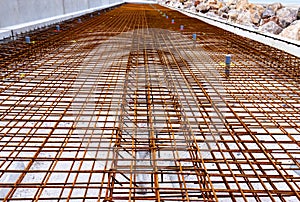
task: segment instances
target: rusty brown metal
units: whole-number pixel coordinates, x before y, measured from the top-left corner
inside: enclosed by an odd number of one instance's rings
[[[0,111],[0,200],[7,201],[153,201],[159,202],[176,201],[300,201],[300,155],[299,151],[300,123],[300,113],[299,58],[260,43],[238,36],[158,5],[136,4],[125,4],[114,9],[98,12],[62,23],[60,32],[55,31],[55,26],[20,35],[9,41],[0,44],[0,66],[1,70]],[[225,74],[225,54],[231,54],[230,75]],[[24,35],[29,35],[34,43],[28,44],[24,42]],[[192,40],[192,34],[197,34],[197,40]],[[184,30],[180,30],[180,25],[184,25]]]

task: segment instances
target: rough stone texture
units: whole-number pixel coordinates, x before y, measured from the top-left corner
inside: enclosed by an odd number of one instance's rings
[[[239,0],[236,2],[236,6],[238,10],[246,10],[247,9],[249,4],[248,0]]]
[[[260,25],[263,25],[271,21],[276,22],[274,23],[279,24],[279,18],[277,16],[273,16],[273,17],[265,19],[262,19]]]
[[[228,6],[224,5],[226,6],[224,6],[220,8],[219,8],[217,12],[219,16],[223,16],[221,15],[226,14],[228,17],[228,14],[227,14],[229,10],[230,10]]]
[[[207,4],[217,4],[217,0],[208,0],[204,2]]]
[[[193,7],[193,3],[190,1],[189,1],[185,2],[185,4],[183,6],[184,9],[191,9],[189,8]]]
[[[249,11],[250,9],[252,23],[255,23],[253,24],[258,25],[260,23],[261,19],[261,17],[264,11],[264,7],[260,5],[253,4],[249,4]]]
[[[207,13],[209,11],[210,7],[211,6],[206,5],[208,4],[200,3],[196,8],[197,11],[203,13]]]
[[[275,16],[275,11],[273,9],[269,8],[267,8],[262,14],[262,19],[271,18],[269,17]]]
[[[183,4],[182,6],[182,3],[178,2],[171,3],[173,4],[173,7],[178,8],[182,8]]]
[[[217,18],[219,16],[216,14],[214,13],[216,12],[210,11],[207,13],[206,14],[207,16]]]
[[[252,23],[258,25],[261,19],[261,16],[259,12],[253,12],[255,13],[251,13],[251,19]]]
[[[289,8],[283,7],[282,3],[276,3],[265,5],[250,3],[246,0],[230,0],[226,1],[218,0],[170,0],[176,2],[183,1],[186,9],[193,11],[204,13],[208,16],[225,19],[227,19],[232,22],[246,26],[257,28],[262,31],[271,33],[275,34],[279,34],[283,29],[287,27],[296,20],[300,20],[300,8]]]
[[[229,7],[232,11],[233,10],[237,8],[236,5],[229,5]]]
[[[196,12],[196,7],[194,6],[192,6],[189,10],[193,12]]]
[[[235,22],[239,14],[239,12],[238,11],[234,9],[235,10],[230,10],[228,13],[229,20],[230,20],[234,22]]]
[[[228,6],[232,5],[236,5],[237,1],[238,0],[228,0],[227,4]]]
[[[221,18],[226,19],[230,18],[229,17],[227,13],[223,13],[219,16],[221,16]]]
[[[278,25],[274,22],[273,21],[269,21],[269,22],[265,24],[260,27],[259,28],[260,31],[267,32],[274,34],[280,34],[278,33],[282,32],[283,29]]]
[[[244,11],[240,13],[237,18],[236,23],[247,26],[253,26],[252,19],[251,20],[251,15],[250,11]]]
[[[227,12],[231,9],[229,7],[225,5],[226,6],[224,6],[220,8],[219,7],[219,12],[225,13],[229,13]]]
[[[194,2],[194,5],[195,7],[200,4],[200,1],[198,0]]]
[[[265,9],[264,6],[257,4],[249,4],[249,9],[251,13],[255,13],[256,12],[261,16],[263,13]]]
[[[214,10],[217,11],[220,7],[220,5],[218,4],[210,4],[209,7],[210,5],[210,10]]]
[[[283,30],[280,34],[280,36],[296,40],[300,40],[300,20],[296,20],[298,21],[295,21],[288,27]]]
[[[285,28],[290,25],[293,21],[297,20],[297,18],[298,10],[290,8],[282,8],[277,11],[277,15],[276,15],[279,19],[279,25],[283,28]]]
[[[278,10],[284,7],[283,6],[281,3],[274,3],[269,5],[268,4],[268,8],[269,8],[274,11],[276,12]]]

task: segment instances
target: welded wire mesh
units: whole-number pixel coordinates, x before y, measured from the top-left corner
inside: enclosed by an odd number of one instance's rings
[[[138,5],[126,4],[121,7],[94,17],[83,17],[79,24],[76,19],[61,26],[64,31],[59,33],[50,33],[46,30],[39,32],[35,44],[24,45],[20,38],[10,43],[1,45],[0,134],[0,199],[6,201],[194,201],[296,201],[300,199],[299,155],[300,112],[299,80],[298,76],[300,59],[280,51],[226,32],[156,5]],[[232,54],[232,61],[229,77],[224,74],[224,54]],[[8,47],[25,47],[15,54],[9,54]],[[197,34],[196,40],[191,39],[193,32]],[[178,30],[181,24],[185,25],[185,30]],[[170,23],[172,18],[176,20],[176,24]],[[164,13],[171,17],[166,20]]]

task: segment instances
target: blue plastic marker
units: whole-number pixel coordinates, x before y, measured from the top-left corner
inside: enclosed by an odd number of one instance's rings
[[[231,55],[226,55],[225,58],[225,64],[230,66],[231,60]]]
[[[180,30],[184,30],[184,25],[180,25]]]
[[[30,44],[30,37],[29,36],[25,36],[25,42],[28,44]]]
[[[174,18],[173,20],[172,18],[171,23],[174,24],[175,22]]]
[[[166,15],[166,19],[168,19],[168,15]]]
[[[60,31],[60,25],[56,25],[56,31]]]
[[[192,35],[194,41],[195,40],[197,39],[197,35],[195,34]]]
[[[226,63],[225,70],[225,74],[228,78],[230,74],[230,69],[231,59],[231,55],[226,55],[225,58],[225,65]]]
[[[79,17],[78,21],[80,24],[82,22],[80,18]]]

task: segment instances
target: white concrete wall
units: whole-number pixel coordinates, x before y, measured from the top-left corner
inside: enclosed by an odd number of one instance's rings
[[[62,4],[63,0],[0,0],[1,4],[0,7],[0,28],[1,28],[18,24],[32,21],[40,19],[54,16],[63,14],[63,8]]]
[[[64,14],[69,13],[75,12],[77,11],[89,9],[89,5],[88,0],[65,0],[63,1],[64,7]]]
[[[72,18],[88,13],[118,5],[123,3],[123,0],[0,0],[0,40],[4,38],[12,36],[12,33],[16,34],[17,33],[29,31],[33,29],[56,23]]]
[[[89,0],[89,8],[97,7],[103,5],[105,5],[104,2],[105,4],[104,0],[98,1],[100,0]],[[106,4],[108,4],[107,1]]]
[[[113,4],[119,2],[123,2],[123,0],[0,0],[0,29],[6,27],[20,24],[43,19],[46,18],[62,15],[93,8]]]

